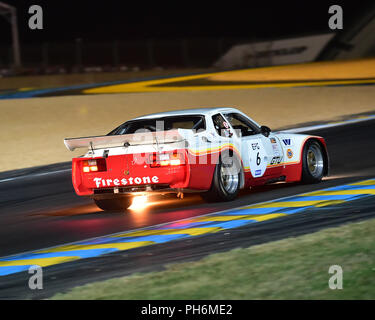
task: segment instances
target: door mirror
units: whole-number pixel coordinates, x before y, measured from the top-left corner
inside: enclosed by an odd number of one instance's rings
[[[268,137],[271,131],[271,129],[267,126],[261,126],[261,134],[262,134],[266,137]]]

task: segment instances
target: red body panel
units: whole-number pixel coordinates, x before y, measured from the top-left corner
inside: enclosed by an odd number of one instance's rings
[[[133,154],[127,155],[117,155],[106,158],[107,171],[99,172],[93,172],[83,173],[82,164],[84,160],[96,158],[74,158],[72,172],[73,185],[78,195],[92,195],[94,189],[113,187],[125,187],[157,184],[168,185],[172,188],[184,188],[189,184],[190,169],[188,165],[157,167],[152,167],[146,161],[149,154],[137,155],[142,157],[145,161],[136,160]]]
[[[186,150],[177,150],[185,155],[185,164],[175,166],[155,167],[151,167],[147,160],[152,153],[109,156],[106,160],[107,171],[99,172],[83,172],[83,163],[85,160],[98,159],[100,158],[74,158],[72,165],[72,178],[74,189],[78,195],[92,195],[94,189],[105,188],[137,186],[148,185],[166,185],[174,189],[185,188],[201,190],[206,190],[210,188],[214,168],[216,164],[201,164],[199,158],[191,155],[187,156]]]
[[[83,172],[83,164],[84,160],[98,159],[100,158],[74,158],[72,165],[72,178],[74,189],[78,195],[92,195],[95,189],[105,188],[122,187],[152,185],[166,185],[170,188],[175,189],[179,189],[206,190],[210,189],[215,168],[219,155],[222,150],[210,153],[197,155],[189,152],[185,149],[175,150],[186,157],[183,165],[159,167],[152,167],[147,160],[152,153],[120,155],[110,156],[105,159],[107,170],[102,172]],[[245,180],[244,187],[247,188],[251,186],[261,185],[273,178],[277,178],[281,176],[285,176],[287,182],[300,181],[302,172],[302,160],[297,163],[286,163],[276,166],[268,167],[264,175],[259,178],[253,178],[250,171],[243,172]],[[323,138],[319,137],[309,137],[303,143],[300,160],[302,157],[303,148],[307,140],[313,138],[319,141],[326,150],[326,144]]]

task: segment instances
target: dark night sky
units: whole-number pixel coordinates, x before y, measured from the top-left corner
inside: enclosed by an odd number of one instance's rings
[[[353,19],[374,1],[325,1],[320,3],[316,1],[244,1],[240,2],[228,1],[203,1],[197,2],[180,0],[172,2],[160,1],[108,0],[104,1],[82,0],[71,1],[67,0],[0,0],[17,7],[19,16],[19,24],[21,43],[34,43],[60,41],[70,41],[76,38],[81,38],[88,41],[122,40],[148,38],[229,37],[263,39],[318,32],[329,32],[327,21],[329,17],[328,7],[333,4],[341,4],[344,12],[344,28],[352,23]],[[44,11],[44,30],[29,31],[27,24],[29,16],[28,7],[33,4],[40,4]],[[0,43],[10,43],[10,30],[4,21],[0,18]]]

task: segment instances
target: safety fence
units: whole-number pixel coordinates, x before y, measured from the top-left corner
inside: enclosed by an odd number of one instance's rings
[[[194,39],[179,39],[163,40],[157,39],[124,41],[90,42],[80,39],[65,43],[21,44],[22,68],[30,68],[37,73],[56,73],[88,71],[102,71],[114,69],[138,68],[169,67],[210,67],[222,55],[234,45],[242,43],[247,43],[254,39],[222,38],[198,38]],[[11,46],[0,46],[0,69],[10,69],[13,63]]]

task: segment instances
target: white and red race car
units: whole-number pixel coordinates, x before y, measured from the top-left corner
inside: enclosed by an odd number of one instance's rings
[[[311,183],[318,182],[328,174],[329,160],[325,141],[322,137],[282,132],[273,133],[268,127],[259,125],[239,110],[232,108],[204,108],[160,113],[143,116],[124,123],[105,136],[65,139],[64,143],[69,150],[80,148],[89,148],[84,156],[72,159],[72,178],[74,189],[78,195],[92,197],[99,208],[106,210],[123,210],[129,207],[133,196],[151,193],[175,193],[180,196],[188,192],[199,192],[204,199],[210,201],[229,201],[235,199],[241,189],[281,181],[289,182],[300,181]]]

